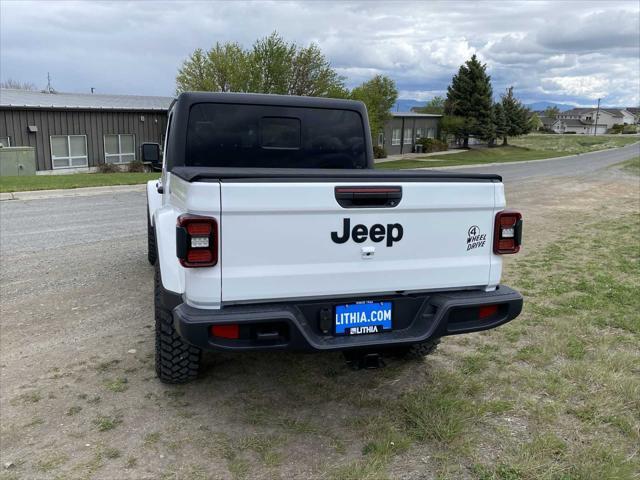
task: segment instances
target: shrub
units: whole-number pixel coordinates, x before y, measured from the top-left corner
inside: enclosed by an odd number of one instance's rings
[[[374,146],[373,149],[374,159],[378,159],[385,158],[387,157],[387,153],[385,149],[382,147],[378,146]]]
[[[99,173],[116,173],[121,171],[119,167],[117,165],[110,163],[100,163],[97,168]]]
[[[428,153],[448,150],[448,146],[447,143],[437,139],[427,138],[422,138],[417,141],[417,144],[423,146],[423,153]]]
[[[134,173],[137,172],[144,172],[145,168],[143,162],[138,160],[134,160],[128,164],[128,172]]]

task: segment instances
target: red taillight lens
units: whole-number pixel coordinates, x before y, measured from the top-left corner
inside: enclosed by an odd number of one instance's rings
[[[211,262],[212,258],[212,252],[206,249],[190,249],[187,254],[187,262],[191,264],[196,264],[207,263]]]
[[[522,216],[519,212],[511,211],[502,211],[496,214],[495,222],[494,241],[494,253],[499,254],[513,254],[518,252],[520,248],[522,237],[522,224],[523,226]]]
[[[207,236],[211,234],[211,230],[212,228],[211,223],[207,222],[203,222],[195,221],[195,222],[187,224],[187,230],[188,234],[192,236],[196,235]]]
[[[182,266],[190,268],[199,267],[210,267],[217,264],[218,246],[218,232],[216,220],[214,218],[185,214],[177,218],[176,239],[176,247],[177,255]]]
[[[479,319],[485,319],[490,317],[496,314],[498,310],[498,306],[496,305],[487,305],[479,308]]]
[[[210,334],[215,337],[230,339],[239,339],[239,324],[229,324],[227,325],[217,325],[211,326],[210,330]]]

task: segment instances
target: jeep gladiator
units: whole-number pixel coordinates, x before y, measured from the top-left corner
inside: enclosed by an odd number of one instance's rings
[[[169,109],[161,179],[148,183],[148,257],[155,270],[156,372],[164,383],[184,383],[197,377],[202,350],[233,351],[271,350],[373,352],[404,356],[429,354],[442,336],[488,330],[518,317],[523,301],[520,293],[500,284],[502,255],[516,253],[521,244],[522,216],[507,209],[500,175],[421,170],[411,171],[375,170],[366,108],[361,102],[320,98],[230,93],[182,93]]]

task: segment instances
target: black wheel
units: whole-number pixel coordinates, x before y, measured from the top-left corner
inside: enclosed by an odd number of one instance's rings
[[[174,329],[171,312],[162,305],[160,294],[162,286],[159,266],[156,264],[155,271],[154,301],[155,313],[155,330],[156,336],[155,363],[157,376],[164,383],[177,384],[186,383],[197,378],[201,359],[201,350],[184,342]]]
[[[418,343],[407,346],[393,348],[388,352],[393,356],[403,359],[411,360],[412,359],[420,359],[435,352],[440,341],[439,337],[438,339],[431,339],[421,343]]]
[[[148,260],[151,265],[155,265],[157,258],[156,240],[155,235],[155,228],[151,225],[148,207],[147,208],[147,217],[148,239]]]

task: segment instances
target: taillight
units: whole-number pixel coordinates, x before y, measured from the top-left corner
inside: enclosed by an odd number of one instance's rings
[[[211,336],[220,338],[233,339],[239,339],[239,324],[227,324],[225,325],[214,325],[210,327],[210,332]]]
[[[176,252],[182,266],[190,268],[197,267],[210,267],[217,264],[218,241],[217,240],[218,234],[217,221],[213,218],[186,214],[178,217],[176,231]]]
[[[480,320],[485,319],[491,317],[497,313],[498,311],[498,305],[484,305],[486,306],[481,306],[479,309],[478,316]]]
[[[495,219],[494,244],[493,249],[495,254],[513,254],[519,251],[522,240],[522,230],[523,224],[522,215],[518,212],[506,210],[497,213]]]

